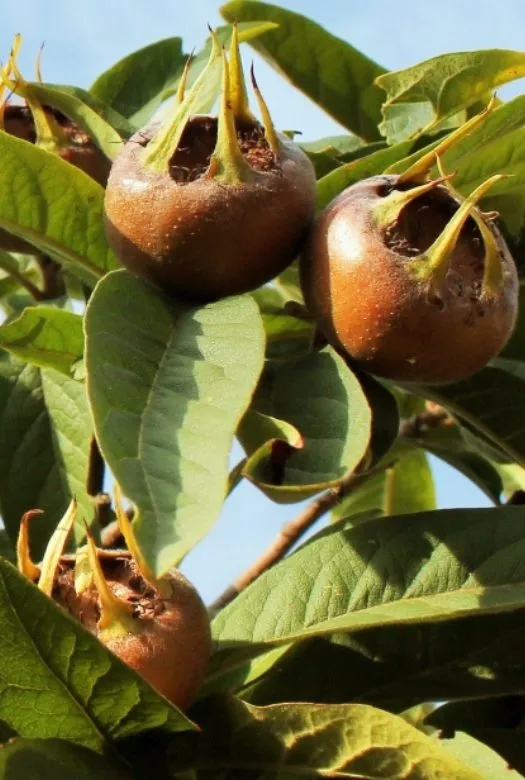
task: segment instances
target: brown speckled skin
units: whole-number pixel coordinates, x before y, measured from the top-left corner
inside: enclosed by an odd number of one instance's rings
[[[73,582],[74,556],[62,556],[60,573],[54,584],[53,599],[101,640],[105,646],[142,676],[145,680],[180,709],[185,709],[190,705],[207,672],[212,646],[210,627],[206,609],[193,585],[177,570],[172,571],[167,579],[171,586],[172,594],[170,598],[163,598],[143,580],[132,557],[125,551],[98,551],[106,580],[114,594],[135,607],[134,618],[136,631],[112,639],[100,635],[97,624],[100,613],[98,595],[93,585],[81,594],[75,592]]]
[[[313,220],[315,208],[315,173],[305,153],[285,137],[281,137],[285,150],[281,170],[256,173],[256,183],[223,184],[206,175],[187,183],[178,183],[167,173],[158,173],[145,168],[141,160],[146,140],[152,138],[157,127],[150,126],[131,138],[113,164],[105,196],[105,222],[108,241],[123,265],[138,275],[147,277],[167,292],[195,301],[207,301],[252,290],[272,279],[289,265],[300,250],[304,237]]]
[[[107,183],[111,162],[93,143],[88,135],[77,125],[59,112],[46,107],[46,111],[51,112],[55,118],[65,131],[67,136],[71,141],[70,145],[61,149],[58,156],[82,170],[103,186]],[[6,133],[34,144],[36,138],[33,118],[30,109],[23,105],[14,104],[6,106],[4,118],[4,125]],[[24,254],[34,254],[39,251],[31,244],[5,230],[0,230],[0,247],[6,251]]]
[[[501,252],[505,283],[500,294],[493,298],[472,296],[472,284],[481,281],[483,264],[481,250],[473,249],[471,228],[464,228],[452,257],[440,307],[431,297],[426,283],[415,281],[410,269],[411,258],[385,247],[384,235],[371,218],[371,206],[378,201],[385,186],[395,186],[396,176],[376,176],[362,181],[344,191],[318,217],[301,259],[301,281],[307,304],[327,339],[350,356],[362,368],[381,377],[406,382],[445,383],[466,378],[479,370],[504,347],[515,324],[518,302],[518,280],[515,264],[499,231],[493,227]],[[439,196],[442,200],[448,197],[443,187]]]

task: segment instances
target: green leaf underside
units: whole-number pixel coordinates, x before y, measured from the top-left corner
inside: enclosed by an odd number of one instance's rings
[[[47,306],[26,308],[19,317],[0,327],[0,346],[15,356],[25,360],[31,364],[46,368],[53,368],[69,376],[73,365],[83,356],[83,340],[82,317],[77,314]]]
[[[131,53],[116,63],[98,77],[89,90],[92,95],[108,104],[125,117],[137,129],[147,123],[166,98],[174,93],[178,84],[189,55],[182,50],[182,41],[178,36],[161,40]],[[206,63],[211,49],[210,37],[193,59],[188,73],[187,86],[190,87]],[[275,26],[264,22],[239,24],[238,29],[240,41],[247,40]],[[213,84],[208,84],[207,93],[210,97],[203,104],[200,110],[204,112],[211,110],[216,97],[220,74],[219,72]],[[217,28],[216,33],[223,46],[229,46],[231,28]]]
[[[367,156],[337,168],[319,180],[316,185],[317,195],[317,209],[320,210],[324,208],[345,189],[355,183],[365,178],[383,173],[389,166],[405,158],[412,150],[413,144],[409,141],[385,149],[381,149]]]
[[[412,132],[422,129],[427,125],[434,125],[482,99],[497,87],[525,75],[525,53],[506,50],[483,50],[479,51],[450,53],[435,57],[405,69],[382,74],[377,78],[376,83],[386,91],[386,101],[383,107],[383,113],[386,118],[392,108],[413,110],[414,105],[426,105],[429,112],[428,116],[417,123]]]
[[[458,731],[452,738],[448,737],[441,738],[437,736],[433,738],[445,751],[470,767],[482,777],[488,780],[523,780],[523,775],[518,773],[503,757],[481,741],[482,735],[477,739],[470,735]],[[510,736],[518,743],[519,737],[511,732]]]
[[[262,772],[264,777],[292,778],[297,777],[361,777],[372,778],[416,777],[422,780],[443,776],[467,780],[479,780],[483,777],[449,754],[436,742],[395,715],[367,706],[357,704],[335,705],[317,705],[306,703],[293,703],[262,708],[251,706],[241,701],[217,697],[202,704],[197,711],[197,718],[203,730],[201,734],[181,735],[173,741],[172,770],[192,769],[221,771],[220,778],[240,777],[237,771]]]
[[[505,174],[510,176],[498,182],[486,197],[482,201],[483,208],[497,210],[510,234],[514,237],[518,235],[523,224],[525,213],[525,198],[523,185],[525,181],[525,95],[521,95],[498,107],[470,134],[453,145],[451,149],[442,155],[442,164],[445,172],[454,172],[454,187],[466,195],[491,176],[495,174]],[[392,166],[391,172],[401,172],[431,147],[426,148]],[[439,175],[434,167],[428,174],[433,177]]]
[[[182,51],[182,38],[171,37],[142,48],[124,57],[99,76],[90,88],[91,94],[105,102],[129,120],[137,128],[145,123],[162,102],[165,90],[176,83],[180,77],[188,55]]]
[[[86,477],[89,439],[91,424],[83,385],[52,370],[43,372],[34,366],[28,365],[3,353],[0,357],[0,507],[3,521],[13,543],[16,539],[22,514],[29,509],[40,508],[46,513],[33,521],[31,528],[31,548],[36,561],[41,558],[45,544],[69,504],[72,495],[76,493],[81,506],[79,521],[91,522],[92,512],[84,487]],[[79,533],[84,533],[84,529],[79,527]]]
[[[7,744],[3,745],[0,751],[0,777],[4,780],[50,780],[105,780],[123,780],[123,775],[111,766],[108,760],[90,750],[63,740],[53,739],[33,739],[17,738]]]
[[[138,734],[153,727],[171,731],[192,728],[192,724],[130,669],[104,648],[102,644],[29,582],[8,563],[0,559],[0,620],[2,627],[0,638],[0,718],[22,737],[64,739],[100,752],[111,742]]]
[[[454,510],[406,515],[370,521],[360,526],[341,531],[339,525],[321,533],[288,558],[263,575],[218,615],[214,622],[215,638],[222,643],[241,642],[281,643],[305,637],[390,625],[455,620],[474,614],[479,615],[514,610],[525,606],[525,570],[522,553],[525,536],[523,513],[515,507],[493,509]]]
[[[427,456],[423,450],[413,449],[400,457],[391,467],[373,477],[339,504],[333,512],[334,519],[345,518],[375,509],[379,509],[386,515],[404,514],[427,511],[436,509],[436,499],[433,478]],[[391,456],[395,458],[395,450]]]
[[[358,380],[345,363],[330,347],[287,363],[265,378],[265,384],[252,405],[252,409],[291,426],[300,434],[304,443],[295,441],[287,435],[282,438],[299,449],[287,459],[277,484],[272,478],[271,462],[261,456],[265,453],[249,451],[250,446],[257,446],[259,440],[264,441],[265,427],[256,435],[256,419],[249,417],[252,427],[251,436],[246,438],[243,426],[239,432],[240,441],[252,457],[244,470],[256,484],[276,501],[296,501],[334,483],[356,467],[365,453],[370,440],[371,412],[365,395]]]
[[[385,72],[382,67],[344,41],[331,34],[314,22],[304,16],[274,5],[250,0],[235,0],[221,7],[221,13],[227,21],[271,21],[279,24],[278,28],[261,35],[251,45],[275,68],[337,121],[350,131],[368,141],[378,140],[380,136],[377,126],[381,120],[380,108],[385,94],[374,82],[375,78]]]
[[[499,368],[487,367],[471,378],[458,383],[424,388],[423,393],[450,409],[462,419],[471,425],[511,459],[517,461],[520,465],[525,465],[525,380]]]
[[[142,551],[157,575],[167,571],[205,534],[218,517],[226,493],[229,451],[236,427],[249,402],[261,371],[264,357],[264,334],[258,308],[251,296],[231,298],[196,308],[164,297],[157,289],[122,270],[106,276],[96,288],[86,312],[86,355],[88,390],[98,439],[105,458],[126,495],[139,508],[140,518],[135,527]]]
[[[104,189],[86,174],[55,155],[0,131],[0,155],[3,161],[0,173],[0,226],[27,240],[60,262],[86,282],[92,285],[107,271],[117,267],[117,261],[108,246],[105,238],[102,219]]]

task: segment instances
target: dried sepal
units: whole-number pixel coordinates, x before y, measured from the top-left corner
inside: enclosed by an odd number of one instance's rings
[[[104,639],[113,638],[127,634],[134,629],[134,621],[132,616],[133,608],[131,604],[120,599],[113,593],[106,580],[99,560],[98,553],[94,539],[90,531],[86,528],[88,558],[93,577],[93,582],[97,592],[99,601],[100,615],[97,626]]]
[[[128,515],[123,506],[121,490],[117,482],[115,485],[114,492],[115,508],[115,512],[120,531],[126,543],[127,548],[134,559],[141,574],[145,581],[157,590],[162,597],[170,597],[171,591],[166,581],[155,577],[151,569],[148,565],[137,542],[132,523]]]
[[[439,289],[443,283],[448,271],[451,257],[465,223],[472,215],[477,203],[492,186],[507,176],[497,174],[491,177],[480,185],[465,198],[440,235],[429,248],[419,258],[415,258],[411,266],[420,278],[430,281],[435,292],[439,295]]]
[[[40,569],[33,561],[30,554],[29,537],[29,522],[35,516],[43,514],[43,510],[39,509],[33,509],[25,512],[22,517],[19,529],[16,548],[18,570],[31,581],[36,582],[40,575]]]
[[[281,142],[280,142],[268,108],[256,81],[253,63],[250,70],[250,72],[252,85],[258,104],[261,115],[262,121],[265,131],[266,140],[270,148],[275,155],[278,156],[281,149]]]
[[[206,85],[207,80],[216,64],[217,59],[222,57],[222,51],[216,35],[212,34],[212,45],[208,62],[190,89],[185,94],[181,103],[175,101],[172,111],[165,116],[165,124],[162,128],[148,144],[142,153],[142,162],[148,169],[158,172],[165,172],[169,169],[170,161],[177,150],[189,119],[196,113],[195,108]]]
[[[77,502],[75,497],[73,497],[65,513],[51,537],[46,548],[41,566],[41,572],[38,585],[39,589],[48,595],[51,596],[56,575],[60,560],[62,555],[69,535],[73,527],[76,518],[77,508]]]
[[[207,176],[216,180],[231,183],[249,181],[254,178],[255,174],[253,170],[243,157],[238,141],[235,117],[232,102],[232,92],[229,67],[225,52],[223,50],[223,75],[221,97],[217,127],[217,142],[211,158]]]
[[[496,99],[494,95],[487,106],[480,112],[448,135],[436,146],[421,157],[399,176],[399,185],[411,183],[415,185],[425,181],[436,161],[436,156],[441,156],[461,140],[467,136],[480,126],[493,111],[496,104]]]
[[[500,250],[495,236],[487,221],[495,219],[499,216],[497,212],[483,212],[477,207],[472,207],[471,215],[480,233],[484,248],[484,273],[482,287],[484,295],[495,296],[501,289],[504,283],[503,271]],[[461,203],[465,199],[453,186],[447,178],[446,184],[447,188],[453,197]],[[437,166],[441,176],[445,177],[441,159],[437,156]]]
[[[41,103],[35,96],[30,84],[24,79],[17,65],[17,60],[22,40],[18,33],[14,40],[7,67],[4,71],[4,81],[14,93],[24,98],[32,114],[34,123],[36,136],[35,145],[52,153],[59,153],[60,149],[69,146],[69,139],[63,129],[56,120],[51,112],[45,110]]]
[[[234,117],[239,120],[251,123],[256,121],[250,109],[239,46],[237,24],[233,25],[230,47],[228,69],[230,86],[229,93],[229,100]]]

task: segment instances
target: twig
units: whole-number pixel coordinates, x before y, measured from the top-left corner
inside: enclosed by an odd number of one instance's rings
[[[253,582],[263,573],[281,560],[301,537],[310,529],[313,524],[351,492],[359,488],[372,477],[384,471],[393,464],[388,463],[363,473],[351,473],[347,475],[334,487],[329,489],[316,498],[297,516],[284,526],[266,551],[238,577],[225,590],[213,603],[209,609],[211,614],[217,613]]]

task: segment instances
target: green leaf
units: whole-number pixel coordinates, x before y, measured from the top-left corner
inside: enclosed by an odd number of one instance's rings
[[[434,739],[440,746],[456,758],[480,774],[479,776],[488,780],[523,780],[523,776],[513,769],[506,760],[482,742],[470,735],[459,732],[452,738]],[[516,733],[512,738],[517,746],[520,740]]]
[[[23,737],[42,739],[62,739],[101,752],[112,742],[137,735],[149,729],[159,728],[173,732],[193,727],[190,721],[111,653],[96,639],[8,563],[0,559],[0,621],[2,628],[0,635],[0,718]]]
[[[510,177],[497,183],[486,198],[481,201],[483,208],[494,209],[499,212],[507,232],[514,238],[519,235],[525,217],[525,196],[524,192],[525,174],[525,96],[522,95],[494,109],[475,130],[452,146],[442,157],[441,161],[445,172],[455,172],[454,187],[466,196],[477,186],[494,174],[506,174]],[[401,172],[423,153],[422,149],[415,154],[393,165],[388,171],[392,172]],[[437,169],[433,168],[429,175],[438,176]]]
[[[31,739],[17,738],[2,746],[0,753],[0,779],[5,780],[63,780],[98,780],[124,780],[125,776],[110,764],[108,760],[90,750],[63,740],[55,739]]]
[[[104,189],[86,174],[55,155],[0,131],[0,156],[3,161],[0,174],[0,227],[25,239],[50,256],[62,263],[91,286],[110,269],[117,267],[117,261],[106,242],[102,220]]]
[[[215,638],[223,645],[245,642],[275,644],[342,631],[355,632],[379,626],[421,624],[462,619],[472,615],[493,614],[525,607],[525,570],[522,564],[522,550],[525,543],[525,523],[519,506],[493,509],[447,510],[383,518],[350,528],[340,524],[319,534],[286,559],[265,573],[217,616],[213,623]]]
[[[437,508],[433,477],[426,455],[422,450],[412,449],[395,461],[391,467],[373,477],[339,504],[333,512],[334,519],[349,518],[372,509],[379,509],[386,515],[420,512]],[[394,449],[392,457],[396,454]]]
[[[465,426],[453,425],[441,425],[422,432],[421,436],[415,437],[412,441],[459,471],[481,489],[494,504],[499,504],[503,486],[501,477],[492,463],[481,454],[479,438],[472,440],[472,447],[469,447],[465,439]]]
[[[188,56],[182,49],[182,38],[170,37],[159,41],[138,50],[126,56],[100,75],[92,85],[90,91],[93,96],[109,105],[129,120],[136,128],[146,123],[162,102],[166,89],[174,85],[178,82]]]
[[[16,539],[22,514],[29,509],[40,508],[46,512],[31,525],[31,541],[33,554],[36,559],[40,558],[48,539],[68,505],[73,494],[77,494],[84,520],[91,522],[92,510],[84,488],[87,469],[88,449],[91,427],[83,385],[52,370],[45,372],[10,357],[4,353],[0,357],[0,508],[4,524],[12,541]],[[79,528],[79,533],[84,533],[84,528]]]
[[[202,734],[176,736],[172,744],[172,769],[222,770],[221,779],[239,777],[239,771],[257,772],[257,776],[286,778],[305,777],[361,777],[372,778],[416,777],[422,780],[446,776],[466,780],[479,780],[482,776],[450,756],[436,742],[394,715],[368,706],[356,704],[334,705],[317,705],[305,703],[293,703],[263,708],[254,707],[232,698],[218,697],[201,703],[195,712]]]
[[[405,142],[386,149],[381,149],[367,156],[337,168],[322,178],[317,183],[317,209],[320,210],[324,208],[339,194],[348,187],[362,179],[382,173],[391,165],[409,155],[413,147],[412,142]]]
[[[298,501],[335,483],[357,466],[364,456],[370,440],[371,414],[369,405],[358,380],[343,360],[330,347],[318,352],[311,352],[307,355],[287,362],[273,370],[268,369],[251,409],[292,426],[301,435],[303,442],[294,442],[295,451],[256,453],[254,461],[249,461],[245,472],[259,488],[276,501]],[[265,436],[248,438],[241,424],[239,439],[249,455],[254,455],[253,446],[255,439],[259,448]],[[275,456],[279,458],[282,453],[285,461],[276,463]],[[250,420],[252,427],[257,423],[252,416]],[[261,454],[267,454],[267,458],[261,458]]]
[[[114,160],[122,147],[123,138],[132,134],[134,128],[126,119],[87,92],[77,87],[33,82],[27,85],[27,89],[33,97],[43,104],[52,106],[60,111],[86,131],[93,139],[95,143],[110,160]]]
[[[140,546],[153,570],[160,575],[182,557],[210,528],[220,514],[227,487],[229,452],[235,430],[249,402],[262,369],[264,354],[264,334],[258,308],[251,295],[231,298],[197,308],[163,296],[157,289],[123,270],[107,275],[95,289],[86,313],[86,356],[88,391],[100,447],[123,491],[138,507],[140,516],[135,528]]]
[[[483,50],[479,51],[450,53],[432,58],[405,69],[382,74],[376,79],[376,83],[386,91],[387,99],[382,109],[386,120],[392,108],[411,109],[416,103],[427,108],[426,116],[421,115],[418,124],[410,129],[410,133],[436,126],[443,120],[474,104],[480,100],[484,101],[487,94],[493,92],[496,87],[525,75],[525,53],[507,50]],[[397,135],[396,140],[404,140]]]
[[[385,459],[389,462],[390,458],[389,453],[398,438],[400,422],[400,418],[397,401],[393,393],[370,375],[362,372],[357,375],[372,412],[372,426],[371,435],[368,447],[368,458],[367,465],[373,466]]]
[[[91,94],[109,105],[129,120],[130,124],[137,128],[141,127],[149,121],[154,113],[168,97],[174,93],[189,55],[183,51],[181,38],[173,37],[161,40],[138,50],[126,56],[98,77],[90,89]],[[187,86],[190,87],[204,66],[212,49],[209,36],[206,43],[192,60],[188,74]],[[273,24],[256,22],[238,25],[239,41],[246,41],[269,29],[273,29]],[[229,45],[231,34],[231,28],[218,28],[215,32],[221,44],[225,46]],[[216,96],[217,92],[214,84],[208,84],[208,93]],[[210,111],[216,98],[213,98],[210,104],[202,107],[203,112]],[[216,85],[221,77],[218,71]]]
[[[24,359],[34,365],[46,368],[53,368],[69,376],[73,365],[83,356],[83,340],[82,319],[81,315],[47,306],[38,306],[25,309],[18,318],[0,326],[0,346],[15,356]]]
[[[471,426],[497,448],[507,455],[512,461],[525,465],[525,380],[510,374],[499,368],[487,367],[470,378],[457,383],[423,388],[421,392],[452,411],[462,421]]]
[[[459,702],[469,698],[477,703],[481,698],[512,695],[525,691],[525,642],[523,636],[525,610],[505,614],[473,616],[460,620],[408,625],[387,625],[361,632],[357,636],[341,633],[309,639],[275,648],[289,651],[258,676],[257,662],[265,660],[264,654],[248,667],[235,658],[236,649],[218,651],[214,657],[212,680],[233,680],[230,689],[241,686],[242,698],[258,705],[300,700],[322,703],[362,702],[398,712],[432,701],[443,699]],[[466,729],[461,720],[456,727]]]
[[[92,424],[87,401],[85,384],[51,369],[40,371],[40,377],[52,438],[52,449],[55,460],[55,466],[67,488],[68,496],[76,496],[78,509],[74,532],[77,542],[85,538],[85,525],[91,526],[95,515],[93,501],[87,492],[87,480],[89,464],[89,457],[92,435]],[[47,511],[47,506],[41,508]]]
[[[326,31],[320,26],[306,17],[277,6],[251,0],[234,0],[221,7],[221,13],[228,22],[264,20],[277,23],[279,27],[258,37],[252,45],[268,62],[343,126],[366,141],[380,140],[380,135],[377,126],[381,119],[380,108],[384,97],[383,92],[374,82],[385,70],[349,44]]]
[[[386,143],[378,141],[366,144],[360,139],[351,135],[329,137],[313,142],[299,144],[305,152],[315,167],[316,178],[321,178],[339,166],[367,156],[386,147]]]

